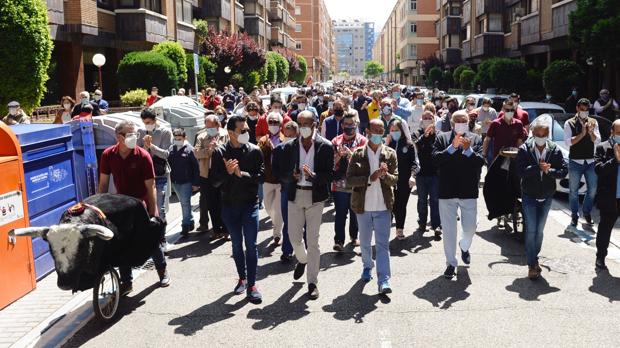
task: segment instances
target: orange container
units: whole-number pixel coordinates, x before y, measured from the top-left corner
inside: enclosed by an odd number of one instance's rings
[[[30,237],[17,237],[17,243],[10,243],[7,232],[15,228],[28,227],[28,216],[21,148],[16,137],[9,127],[0,121],[0,252],[0,310],[34,289],[36,285],[33,256]]]

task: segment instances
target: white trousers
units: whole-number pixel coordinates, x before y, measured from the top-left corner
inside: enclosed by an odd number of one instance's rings
[[[282,238],[283,222],[281,206],[281,188],[280,184],[263,183],[263,200],[266,212],[267,212],[272,222],[273,228],[273,237]]]
[[[464,251],[469,251],[477,226],[477,199],[439,199],[439,209],[442,229],[443,231],[443,242],[446,261],[447,265],[458,266],[458,262],[456,257],[457,245],[457,213],[460,208],[460,214],[462,230],[461,239],[458,246]]]

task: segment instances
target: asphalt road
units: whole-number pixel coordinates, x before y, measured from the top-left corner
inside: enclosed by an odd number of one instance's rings
[[[620,263],[609,260],[610,272],[597,274],[594,269],[593,230],[582,228],[576,233],[566,229],[567,201],[562,195],[555,201],[547,225],[541,256],[544,277],[534,282],[527,278],[523,245],[506,230],[496,228],[495,222],[486,220],[483,200],[479,199],[479,226],[471,250],[473,263],[468,267],[459,267],[457,279],[450,281],[440,277],[445,267],[442,243],[431,236],[413,233],[416,223],[416,195],[411,195],[405,241],[394,240],[390,243],[394,293],[387,297],[378,297],[376,283],[363,284],[359,279],[362,267],[359,249],[348,248],[346,253],[338,255],[331,251],[333,240],[333,206],[326,207],[321,228],[321,271],[319,275],[320,299],[310,302],[306,296],[306,283],[293,281],[292,274],[293,264],[285,265],[280,262],[281,250],[270,247],[271,233],[263,210],[261,214],[260,251],[258,283],[265,301],[260,305],[249,304],[243,297],[232,295],[236,275],[229,242],[211,242],[203,235],[196,235],[173,246],[168,261],[173,285],[164,289],[158,288],[156,271],[149,272],[134,282],[134,293],[121,301],[119,318],[109,326],[92,321],[66,343],[64,347],[229,347],[339,347],[464,346],[617,347],[620,343],[620,326],[617,320],[620,313],[620,276]],[[612,256],[620,260],[618,249],[612,246]]]

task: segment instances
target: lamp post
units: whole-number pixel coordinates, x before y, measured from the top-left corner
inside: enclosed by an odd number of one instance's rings
[[[93,56],[92,61],[93,64],[98,67],[99,73],[99,87],[102,91],[103,90],[102,79],[102,74],[101,67],[106,63],[106,59],[104,55],[99,53],[98,53]]]

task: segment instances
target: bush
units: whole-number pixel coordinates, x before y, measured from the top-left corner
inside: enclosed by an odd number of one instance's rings
[[[438,67],[434,67],[429,70],[428,77],[428,81],[430,86],[434,86],[435,82],[441,83],[443,75],[442,70]]]
[[[299,70],[295,71],[294,73],[289,75],[289,79],[298,83],[299,84],[303,84],[305,80],[307,73],[307,63],[306,59],[302,56],[300,55],[295,56],[297,57],[299,64]]]
[[[467,90],[473,89],[472,85],[476,76],[476,74],[473,70],[469,69],[465,69],[461,71],[460,76],[459,84],[462,89]]]
[[[522,92],[522,98],[528,100],[542,100],[545,92],[544,91],[542,80],[542,71],[535,69],[529,69],[527,72],[527,76],[525,85]]]
[[[173,61],[159,53],[152,51],[140,51],[138,52],[131,52],[125,55],[119,64],[117,74],[121,91],[125,91],[140,88],[148,90],[153,86],[157,86],[163,95],[174,89],[178,89],[178,75],[176,66]]]
[[[454,86],[453,75],[451,71],[447,70],[443,72],[442,79],[442,89],[447,90],[451,87]]]
[[[4,116],[7,112],[7,103],[13,100],[19,101],[23,109],[28,113],[38,106],[45,92],[48,76],[47,72],[50,61],[53,44],[49,32],[47,21],[47,8],[41,0],[3,0],[0,4],[0,49],[0,115]]]
[[[120,97],[122,106],[134,107],[143,106],[145,103],[148,96],[147,90],[143,89],[136,89],[127,92]]]
[[[171,41],[166,41],[158,44],[154,46],[152,50],[161,54],[165,56],[174,62],[177,68],[178,78],[179,85],[183,85],[188,79],[188,73],[186,63],[185,51],[180,43]]]
[[[520,92],[525,84],[527,77],[527,70],[525,62],[519,59],[501,58],[495,58],[490,68],[490,75],[493,86],[504,92]]]
[[[460,85],[460,81],[461,73],[466,70],[471,70],[471,68],[469,66],[465,65],[460,65],[456,67],[453,72],[453,76],[454,84],[456,85]]]
[[[232,86],[242,86],[243,84],[244,79],[243,75],[239,73],[236,73],[232,75],[230,79],[230,83],[234,85]],[[249,93],[249,90],[248,91]]]
[[[200,70],[198,76],[198,84],[199,88],[206,85],[215,85],[214,81],[214,77],[215,71],[217,67],[210,59],[204,56],[200,55],[199,58],[199,62]],[[186,85],[193,89],[194,89],[194,70],[193,53],[186,53],[186,63],[188,74],[188,81]]]
[[[258,86],[260,83],[260,73],[257,71],[253,71],[245,75],[242,84],[243,86],[246,91],[250,91],[252,90],[254,86]]]
[[[490,75],[490,68],[493,63],[493,59],[487,59],[480,64],[477,68],[476,76],[473,83],[474,86],[480,85],[483,91],[490,87],[494,87]]]
[[[271,51],[266,53],[266,61],[268,65],[267,78],[267,82],[278,82],[283,83],[288,81],[289,67],[288,61],[281,55],[276,52]],[[275,68],[275,72],[271,71]]]
[[[266,56],[266,61],[264,69],[265,69],[264,75],[265,77],[265,82],[273,83],[277,82],[278,78],[277,73],[277,64],[274,57],[268,53]]]
[[[549,65],[543,72],[543,83],[545,91],[554,98],[558,99],[562,99],[570,93],[572,86],[578,86],[583,76],[583,72],[578,64],[569,60],[556,60]]]

